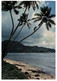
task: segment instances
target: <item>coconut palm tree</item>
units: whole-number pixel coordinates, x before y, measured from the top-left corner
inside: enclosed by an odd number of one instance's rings
[[[22,7],[20,5],[16,5],[17,3],[17,1],[2,1],[2,10],[5,11],[9,11],[13,9],[16,15],[17,14],[20,12],[16,10],[16,8],[20,9]]]
[[[27,8],[29,10],[31,6],[32,6],[32,7],[34,11],[37,7],[37,10],[39,8],[38,3],[40,1],[23,1],[19,4],[22,5],[26,8],[25,11],[26,13]]]
[[[15,5],[17,2],[18,1],[2,1],[2,10],[7,11],[13,9]]]
[[[20,15],[20,18],[18,20],[20,24],[25,25],[27,22],[28,29],[30,24],[29,22],[28,15],[30,14],[23,13],[21,17]]]
[[[55,26],[55,22],[50,18],[52,18],[56,16],[53,14],[51,14],[51,8],[48,8],[48,6],[44,7],[41,7],[40,10],[41,10],[40,13],[33,14],[37,17],[31,19],[35,21],[34,22],[40,21],[39,26],[40,27],[44,22],[46,25],[47,30],[49,30],[49,27],[50,29],[53,23]]]

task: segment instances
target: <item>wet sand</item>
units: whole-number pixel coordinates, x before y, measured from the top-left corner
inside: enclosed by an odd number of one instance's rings
[[[50,80],[54,80],[55,78],[55,77],[51,75],[46,73],[39,69],[31,66],[30,65],[17,61],[19,62],[7,59],[4,59],[4,61],[5,61],[16,66],[17,68],[18,66],[18,70],[19,69],[27,75],[28,75],[29,80],[30,79],[34,79],[45,80],[45,79]]]

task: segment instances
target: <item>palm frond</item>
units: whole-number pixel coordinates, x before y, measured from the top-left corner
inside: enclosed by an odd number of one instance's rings
[[[48,10],[47,9],[45,15],[48,16],[50,15],[51,9],[50,7]]]
[[[42,7],[41,8],[41,12],[45,14],[48,9],[48,6],[44,7],[46,6]]]
[[[18,12],[15,8],[14,10],[15,14],[18,15],[19,11]]]
[[[41,12],[45,13],[44,7],[43,9],[41,6]]]
[[[36,13],[36,14],[33,15],[37,16],[42,16],[42,14]]]
[[[37,1],[35,1],[35,3],[38,10],[39,7],[37,3]],[[40,3],[39,0],[38,2]]]
[[[51,24],[52,23],[48,22],[48,25],[51,29]]]
[[[36,6],[32,5],[33,7],[34,12],[35,11],[35,7]]]
[[[49,19],[49,21],[50,23],[55,25],[55,22],[53,20]]]
[[[23,1],[18,5],[23,5],[24,3],[24,1]]]
[[[23,6],[29,10],[31,6],[32,6],[32,7],[34,11],[37,7],[38,10],[39,7],[37,1],[23,1],[19,4],[21,5],[25,5]]]
[[[31,18],[33,19],[28,19],[27,21],[35,20],[37,18]]]
[[[33,22],[37,22],[39,20],[37,19]]]
[[[30,30],[31,23],[28,23],[27,21],[27,25]]]
[[[55,16],[55,14],[51,14],[53,15],[49,15],[48,18],[56,17]]]
[[[42,20],[39,24],[39,28],[43,23],[43,22]]]
[[[46,15],[42,12],[39,13],[43,16],[44,16]]]
[[[39,21],[43,18],[40,17],[37,17],[34,21],[35,22]]]
[[[37,18],[31,18],[33,19],[29,19],[31,20],[35,20]]]
[[[30,9],[31,5],[32,4],[27,3],[30,5],[27,6],[28,10]]]
[[[47,30],[49,30],[48,23],[46,21],[46,26]]]

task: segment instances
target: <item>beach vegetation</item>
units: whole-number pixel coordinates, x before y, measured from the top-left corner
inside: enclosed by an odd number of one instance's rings
[[[3,60],[2,71],[2,79],[28,79],[28,75],[24,75],[26,74],[20,71],[22,70],[19,69],[14,65],[8,63],[4,61]]]

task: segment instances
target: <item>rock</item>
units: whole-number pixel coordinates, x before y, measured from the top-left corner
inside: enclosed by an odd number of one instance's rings
[[[19,70],[21,71],[23,69],[20,68]]]
[[[52,76],[51,76],[52,78],[54,77]]]
[[[39,72],[36,70],[32,70],[32,72],[37,73]]]
[[[36,78],[39,79],[41,78]]]
[[[25,74],[30,74],[27,72],[25,72]]]
[[[39,75],[40,74],[36,74],[35,77],[38,77]]]

